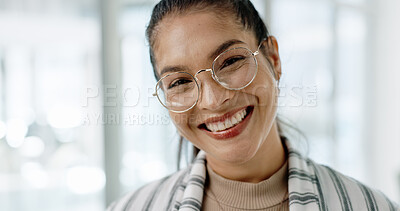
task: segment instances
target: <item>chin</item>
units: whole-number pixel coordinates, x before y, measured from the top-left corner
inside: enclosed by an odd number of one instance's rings
[[[217,150],[216,152],[212,153],[212,156],[216,159],[229,163],[238,165],[243,164],[251,160],[255,155],[258,149],[257,146],[248,146],[235,145],[235,146],[226,147],[226,148],[222,147],[218,149]]]

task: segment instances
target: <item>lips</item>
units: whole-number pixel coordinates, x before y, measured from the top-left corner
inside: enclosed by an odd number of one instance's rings
[[[254,107],[249,105],[248,107],[242,108],[229,112],[222,116],[218,117],[214,117],[206,120],[203,124],[199,125],[199,129],[200,129],[206,132],[206,134],[216,139],[226,139],[231,138],[240,134],[244,130],[248,123],[253,111]]]

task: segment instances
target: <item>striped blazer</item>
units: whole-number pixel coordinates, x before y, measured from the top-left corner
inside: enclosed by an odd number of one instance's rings
[[[303,156],[291,147],[290,141],[286,141],[286,145],[288,149],[288,170],[289,210],[294,211],[311,211],[315,210],[334,211],[344,210],[349,211],[353,210],[358,211],[399,211],[400,207],[388,199],[385,195],[378,191],[369,188],[352,178],[345,176],[326,166],[321,165]],[[200,211],[201,209],[206,173],[205,152],[201,150],[193,163],[187,168],[167,177],[149,184],[132,193],[128,194],[108,207],[107,211],[196,211]]]

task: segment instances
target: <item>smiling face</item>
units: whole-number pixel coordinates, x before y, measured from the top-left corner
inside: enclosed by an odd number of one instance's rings
[[[211,78],[211,73],[206,71],[197,75],[201,90],[198,103],[191,109],[183,113],[169,113],[180,134],[199,148],[207,152],[207,158],[228,163],[241,164],[251,160],[258,154],[268,151],[269,146],[267,138],[272,128],[276,130],[275,124],[277,92],[276,82],[271,72],[273,64],[268,63],[268,55],[264,55],[262,50],[256,57],[258,64],[258,72],[253,82],[245,88],[240,90],[228,90]],[[211,68],[213,61],[217,55],[225,50],[237,47],[243,47],[255,52],[259,44],[253,32],[246,30],[232,17],[223,19],[211,12],[198,12],[181,15],[169,15],[162,20],[158,27],[154,46],[154,52],[157,73],[162,77],[167,74],[166,70],[175,70],[184,71],[194,75],[200,70]],[[280,59],[271,57],[272,62]]]

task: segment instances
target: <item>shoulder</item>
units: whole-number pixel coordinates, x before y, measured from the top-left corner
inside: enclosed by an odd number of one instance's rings
[[[327,166],[319,164],[298,152],[294,146],[289,141],[285,141],[288,150],[289,170],[288,168],[289,185],[289,199],[291,207],[316,207],[320,210],[385,210],[396,211],[400,209],[396,204],[388,199],[384,194],[377,190],[368,187],[360,182],[333,169]]]
[[[316,185],[319,190],[319,197],[321,201],[325,206],[339,210],[387,210],[394,211],[400,210],[400,207],[399,207],[381,192],[365,185],[357,180],[343,174],[327,166],[319,164],[307,158],[307,161],[314,172]]]
[[[167,176],[163,178],[145,185],[137,190],[124,195],[123,197],[113,202],[107,209],[107,211],[122,211],[147,210],[151,210],[155,209],[160,210],[170,210],[171,206],[173,206],[174,199],[178,190],[182,190],[184,182],[187,178],[190,168],[186,168],[171,175]]]
[[[328,200],[333,201],[340,202],[341,208],[347,208],[355,210],[398,210],[399,208],[392,202],[381,192],[375,189],[369,187],[356,180],[337,171],[327,166],[315,164],[316,175],[318,176],[322,189],[322,191]]]

